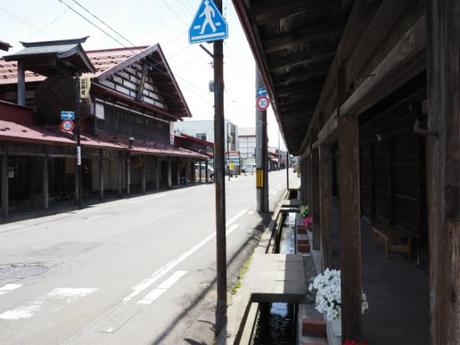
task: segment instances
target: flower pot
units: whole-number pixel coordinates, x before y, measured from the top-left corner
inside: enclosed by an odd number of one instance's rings
[[[341,317],[334,319],[331,321],[332,331],[333,332],[335,336],[341,337],[342,333],[342,326]]]

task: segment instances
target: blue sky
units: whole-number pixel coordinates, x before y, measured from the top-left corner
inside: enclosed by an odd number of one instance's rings
[[[188,41],[188,28],[202,0],[138,0],[124,1],[102,0],[79,0],[77,1],[135,45],[150,45],[159,43],[162,47],[195,119],[213,119],[213,95],[208,90],[209,81],[213,79],[211,59],[198,45],[190,45]],[[13,45],[13,52],[21,48],[20,41],[34,41],[71,38],[90,36],[84,45],[85,49],[120,48],[120,44],[73,12],[58,0],[0,0],[0,40],[6,41]],[[236,14],[230,0],[223,0],[225,16],[229,26],[229,37],[224,43],[225,79],[225,116],[240,127],[255,126],[255,63]],[[278,127],[274,115],[269,111],[268,115],[269,137],[269,145],[274,147],[278,146]],[[108,32],[116,36],[72,0],[62,0]],[[119,39],[124,45],[129,46],[128,42]],[[208,44],[208,49],[212,50],[212,46]]]

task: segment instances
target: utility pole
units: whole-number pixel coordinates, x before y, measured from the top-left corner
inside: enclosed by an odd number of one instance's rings
[[[81,117],[80,111],[81,106],[80,89],[80,77],[78,74],[75,76],[76,84],[76,98],[75,121],[75,128],[76,150],[76,186],[75,186],[77,206],[80,210],[82,207],[82,193],[83,195],[82,186],[82,161],[80,135],[80,131],[81,125],[80,121]]]
[[[268,213],[268,173],[267,150],[267,119],[266,110],[260,110],[256,107],[256,167],[257,181],[256,185],[257,191],[257,211],[260,213]],[[256,91],[265,86],[264,85],[259,69],[256,69]]]
[[[224,81],[223,58],[223,40],[214,41],[213,61],[214,59],[214,136],[215,140],[214,155],[215,166],[216,228],[216,244],[217,266],[217,295],[216,318],[216,325],[215,330],[217,335],[227,322],[227,277],[226,242],[226,226],[225,183],[225,177],[224,173],[225,165],[224,138],[225,140],[224,107]],[[220,12],[222,12],[222,0],[216,0],[215,3]]]

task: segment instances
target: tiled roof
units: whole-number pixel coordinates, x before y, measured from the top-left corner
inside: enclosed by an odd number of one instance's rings
[[[0,140],[16,142],[38,143],[52,145],[74,145],[71,134],[61,131],[56,128],[36,126],[23,125],[12,122],[0,120]],[[130,151],[136,153],[169,156],[178,156],[202,159],[206,159],[206,156],[181,148],[168,145],[162,145],[148,141],[140,140],[134,142]],[[128,141],[128,137],[103,135],[97,136],[82,133],[81,140],[82,147],[102,148],[120,150],[128,150],[129,146]]]
[[[86,53],[96,69],[95,77],[97,77],[108,70],[114,67],[118,64],[139,53],[149,47],[146,46],[139,46],[141,47],[122,48],[98,50],[86,51]],[[0,85],[13,84],[17,84],[17,65],[16,61],[7,62],[0,58]],[[26,71],[26,82],[35,82],[44,80],[45,77],[29,71]]]

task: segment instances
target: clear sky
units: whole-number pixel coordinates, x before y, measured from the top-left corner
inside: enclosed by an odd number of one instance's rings
[[[213,119],[213,94],[209,92],[209,81],[213,80],[212,59],[197,45],[190,45],[188,41],[188,29],[202,0],[132,0],[128,1],[110,0],[78,0],[79,3],[130,41],[128,42],[120,38],[82,8],[73,0],[0,0],[0,40],[6,41],[13,45],[12,52],[21,49],[20,41],[34,41],[72,38],[90,36],[84,45],[85,49],[96,49],[122,47],[122,45],[86,21],[67,7],[62,2],[66,3],[87,18],[118,39],[124,46],[137,45],[152,45],[160,42],[170,65],[195,119]],[[225,84],[225,117],[240,127],[255,126],[255,62],[232,4],[231,0],[223,0],[224,14],[229,26],[229,38],[224,42]],[[268,118],[269,146],[278,147],[278,126],[273,113],[269,109]],[[205,45],[212,51],[212,45]],[[284,148],[282,137],[280,146]]]

